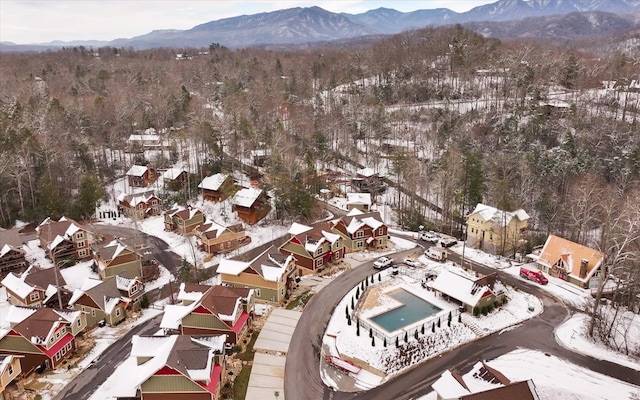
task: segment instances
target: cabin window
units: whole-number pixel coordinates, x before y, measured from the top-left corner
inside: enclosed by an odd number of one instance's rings
[[[119,317],[121,314],[121,308],[117,307],[119,308],[116,308],[116,313],[115,315]]]
[[[378,235],[384,235],[384,229],[382,228],[381,227],[378,231]]]
[[[77,245],[80,249],[81,248],[85,247],[86,242],[84,240],[79,242],[78,241]]]
[[[316,255],[318,256],[322,254],[322,250],[323,250],[322,248],[318,248],[317,252],[316,250]]]
[[[39,293],[37,292],[33,292],[35,293],[31,293],[29,299],[30,297],[30,301],[35,301],[39,299]]]
[[[360,241],[356,242],[356,247],[359,248],[363,247],[364,246],[364,242]]]
[[[261,296],[261,292],[260,289],[255,289],[255,293],[257,297],[260,297]]]
[[[59,331],[57,331],[56,334],[56,339],[59,339],[60,337],[61,332]]]
[[[11,375],[13,374],[13,369],[11,363],[8,368],[8,372],[10,376]]]
[[[55,359],[57,362],[60,358],[60,353],[56,353],[55,355]]]
[[[76,234],[76,238],[79,239],[83,239],[84,237],[84,232],[79,232]]]
[[[93,318],[94,317],[96,316],[96,312],[95,309],[92,309],[91,313]]]
[[[360,230],[355,233],[355,237],[358,238],[364,237],[364,231]]]
[[[85,257],[87,254],[86,250],[83,249],[79,251],[78,254],[79,257]]]
[[[323,261],[322,259],[318,259],[317,262],[317,266],[319,267],[323,265]]]
[[[66,350],[71,350],[72,344],[70,343],[68,343],[66,347],[68,349]]]
[[[78,319],[77,324],[78,327],[82,326],[81,325],[81,319]]]

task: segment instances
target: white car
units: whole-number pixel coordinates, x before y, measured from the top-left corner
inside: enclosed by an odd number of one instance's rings
[[[384,269],[389,267],[393,264],[393,260],[387,257],[380,257],[380,258],[375,261],[374,260],[373,267],[376,269]]]
[[[422,265],[417,259],[413,258],[405,258],[403,262],[407,265],[411,267],[421,267]]]
[[[438,242],[439,238],[438,234],[432,231],[428,231],[426,232],[422,232],[419,237],[420,240],[428,242],[434,244]]]

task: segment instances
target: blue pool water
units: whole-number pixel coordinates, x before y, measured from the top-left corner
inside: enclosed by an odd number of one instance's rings
[[[441,311],[441,309],[403,289],[401,289],[389,295],[404,305],[376,316],[370,319],[388,332],[392,332],[418,321],[424,319]]]

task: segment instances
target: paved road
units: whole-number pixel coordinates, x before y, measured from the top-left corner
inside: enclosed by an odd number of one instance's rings
[[[562,304],[535,285],[508,274],[499,273],[500,279],[507,284],[536,295],[544,301],[544,312],[510,331],[487,336],[416,367],[405,373],[372,390],[353,393],[336,392],[324,385],[319,374],[320,354],[323,334],[333,311],[338,302],[353,287],[374,271],[371,261],[341,275],[312,298],[305,308],[292,338],[285,367],[285,398],[298,400],[387,399],[409,399],[431,392],[431,385],[445,369],[454,369],[466,374],[478,360],[490,360],[520,347],[525,347],[555,355],[592,370],[632,383],[640,382],[640,372],[615,364],[574,353],[562,347],[556,342],[553,332],[556,326],[568,317],[568,312]],[[496,270],[473,263],[473,268],[482,273],[490,273]],[[406,251],[392,256],[397,260],[402,260]],[[451,254],[450,259],[460,264],[459,256]]]
[[[137,237],[141,244],[150,249],[156,259],[175,276],[183,260],[175,253],[169,250],[168,244],[159,238],[130,228],[112,225],[92,224],[91,229],[98,233],[110,235],[127,239],[133,239]]]
[[[130,354],[131,350],[131,339],[133,335],[153,335],[159,328],[159,324],[162,316],[160,315],[143,324],[134,327],[121,338],[108,347],[99,357],[94,364],[90,366],[71,381],[53,400],[69,400],[88,399],[95,391],[115,370]]]

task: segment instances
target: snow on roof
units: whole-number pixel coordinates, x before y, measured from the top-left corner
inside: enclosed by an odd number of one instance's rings
[[[370,205],[372,204],[371,195],[370,193],[347,193],[347,204],[353,204]]]
[[[69,311],[57,310],[53,310],[53,311],[66,321],[72,323],[78,319],[82,314],[82,311]]]
[[[478,286],[474,281],[467,277],[462,276],[448,270],[443,270],[438,276],[430,285],[434,289],[441,292],[470,306],[475,306],[489,288],[484,286]]]
[[[313,240],[307,237],[307,239],[304,246],[307,251],[313,255],[326,239],[324,238],[319,239],[321,240]]]
[[[65,238],[59,235],[57,235],[52,242],[48,245],[48,249],[52,250],[53,249],[54,249],[61,243],[65,240]]]
[[[233,204],[243,207],[251,207],[258,198],[262,193],[262,190],[257,188],[243,188],[234,195],[233,200]]]
[[[226,334],[220,335],[214,335],[199,337],[191,337],[191,340],[195,343],[201,344],[214,350],[221,353],[224,351],[224,346],[226,342]]]
[[[364,214],[364,212],[362,210],[355,208],[351,210],[347,213],[347,216],[354,216]]]
[[[219,190],[222,185],[229,176],[230,175],[219,173],[213,174],[215,175],[205,177],[202,181],[198,186],[198,188],[203,189],[216,191]]]
[[[9,252],[12,248],[7,244],[5,244],[0,251],[0,257],[2,257]]]
[[[24,299],[34,290],[34,287],[26,283],[13,273],[9,273],[1,282],[1,284],[21,298]]]
[[[67,229],[65,233],[65,236],[70,237],[78,231],[80,230],[80,227],[72,223],[71,223]]]
[[[330,233],[323,230],[322,233],[325,239],[331,243],[334,243],[341,238],[341,236],[337,234]]]
[[[12,326],[17,324],[23,321],[33,314],[38,310],[33,308],[22,307],[11,305],[4,319],[7,322]]]
[[[185,283],[181,283],[179,291],[177,297],[178,300],[183,301],[185,300],[190,301],[196,302],[201,299],[204,294],[207,290],[201,291],[187,291],[185,288]]]
[[[312,227],[294,222],[295,223],[292,223],[291,227],[288,232],[289,234],[294,235],[294,236],[312,229]]]
[[[208,232],[215,231],[216,233],[216,238],[221,236],[226,230],[227,228],[215,222],[210,220],[206,220],[203,224],[199,225],[201,226],[209,224],[211,225],[205,230],[202,232]]]
[[[382,222],[372,217],[366,217],[368,218],[363,218],[362,221],[364,223],[370,227],[374,230],[375,230],[382,226],[383,224]]]
[[[176,336],[142,336],[134,335],[132,338],[132,346],[130,355],[133,357],[154,357],[160,355],[159,350],[167,348],[166,347],[167,342],[171,344],[170,349],[176,340]]]
[[[130,290],[132,286],[136,283],[136,279],[130,279],[122,276],[116,275],[116,285],[119,290],[128,291]]]
[[[180,326],[183,318],[189,314],[199,303],[195,301],[188,306],[180,305],[165,305],[164,311],[162,319],[160,323],[160,328],[167,329],[177,330]]]
[[[147,166],[134,165],[127,171],[126,175],[129,176],[134,176],[139,177],[143,176],[146,171],[147,171]]]
[[[355,172],[359,175],[366,177],[370,177],[376,174],[374,170],[371,168],[367,167],[365,168],[359,169]]]
[[[438,394],[438,398],[447,399],[458,399],[463,396],[470,394],[471,392],[456,379],[449,370],[446,370],[437,381],[432,384],[432,389]]]
[[[56,286],[50,284],[47,287],[46,291],[45,289],[45,297],[43,301],[43,303],[47,303],[53,296],[57,294],[58,290]]]
[[[500,210],[494,207],[478,203],[474,210],[470,215],[479,214],[484,221],[491,221],[500,226],[508,226],[513,217],[517,217],[520,221],[524,221],[529,219],[529,215],[522,209],[511,212]]]
[[[262,273],[263,271],[264,279],[267,281],[275,282],[279,282],[282,278],[282,276],[287,269],[283,267],[277,267],[270,265],[261,265]]]
[[[120,298],[113,298],[105,296],[104,299],[104,310],[106,314],[111,314],[117,305],[121,300]]]
[[[271,149],[256,149],[250,151],[250,155],[253,157],[268,156],[271,154]]]
[[[193,369],[186,368],[187,373],[192,380],[197,381],[204,382],[208,382],[210,379],[213,360],[213,352],[214,352],[211,348],[208,353],[207,361],[203,368]]]
[[[358,219],[357,218],[353,218],[347,227],[347,230],[349,234],[353,234],[354,233],[363,226],[364,226],[364,223]]]
[[[174,180],[178,178],[182,172],[186,172],[186,170],[182,168],[168,168],[163,174],[163,178],[169,180]]]
[[[246,262],[229,259],[221,259],[219,264],[217,268],[217,272],[218,274],[222,273],[236,276],[248,268],[251,262]]]
[[[159,135],[155,134],[131,134],[128,139],[128,141],[156,141],[160,140],[160,139]]]

